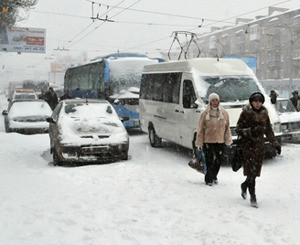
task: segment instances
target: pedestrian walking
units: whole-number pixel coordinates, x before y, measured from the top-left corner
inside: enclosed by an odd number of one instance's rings
[[[249,99],[249,104],[245,106],[238,120],[236,131],[240,138],[239,144],[240,143],[242,150],[243,173],[246,179],[241,185],[241,194],[243,199],[246,199],[247,195],[247,190],[249,190],[250,196],[250,202],[253,207],[258,207],[257,199],[256,198],[255,186],[256,177],[259,177],[261,173],[261,169],[265,154],[265,143],[264,136],[265,134],[272,147],[276,150],[278,154],[281,154],[281,147],[274,134],[270,121],[267,109],[263,105],[265,99],[263,94],[259,92],[254,92]]]
[[[271,102],[272,104],[276,104],[278,95],[278,92],[275,90],[271,90],[270,92],[270,96]]]
[[[290,98],[290,100],[298,112],[299,110],[300,112],[300,98],[298,94],[298,90],[293,90],[292,93],[293,96]]]
[[[54,110],[58,103],[58,98],[55,92],[52,87],[49,87],[48,91],[45,94],[45,101],[48,103],[52,110]]]
[[[199,151],[203,150],[205,156],[207,171],[205,175],[205,183],[210,186],[214,183],[217,184],[218,180],[217,176],[219,172],[221,164],[224,160],[223,156],[225,148],[225,145],[229,145],[232,144],[232,138],[230,128],[230,124],[229,115],[227,111],[220,105],[220,100],[219,95],[215,93],[210,93],[208,100],[208,104],[206,108],[200,115],[197,136],[195,145]]]

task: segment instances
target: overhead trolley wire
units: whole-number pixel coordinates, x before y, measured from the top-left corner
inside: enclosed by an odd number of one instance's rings
[[[90,24],[80,32],[76,35],[70,40],[69,39],[69,43],[65,45],[67,45],[71,43],[71,42],[85,31],[96,22],[93,22]],[[87,33],[86,35],[79,39],[77,41],[67,47],[70,47],[77,43],[88,35],[92,32],[98,28],[97,26],[95,29]],[[103,14],[101,16],[105,15],[114,9],[115,7],[114,7],[110,9]],[[116,7],[118,6],[127,0],[123,0],[119,2],[116,6]]]

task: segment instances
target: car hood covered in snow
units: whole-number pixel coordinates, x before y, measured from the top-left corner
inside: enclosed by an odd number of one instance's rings
[[[59,128],[61,140],[62,144],[70,145],[101,144],[115,144],[124,143],[128,141],[128,136],[127,132],[122,123],[117,116],[115,111],[108,113],[104,113],[100,115],[96,113],[81,114],[63,115],[59,120]]]

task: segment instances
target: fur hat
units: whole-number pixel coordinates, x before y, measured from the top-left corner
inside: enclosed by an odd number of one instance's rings
[[[249,98],[250,105],[255,99],[259,99],[260,102],[261,100],[262,104],[266,101],[265,100],[264,95],[260,92],[254,92],[254,94],[253,92]]]

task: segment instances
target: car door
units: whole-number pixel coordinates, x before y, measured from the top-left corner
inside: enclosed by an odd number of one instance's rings
[[[181,101],[181,107],[179,110],[178,116],[179,128],[181,143],[184,147],[192,148],[193,136],[196,131],[197,131],[197,127],[201,111],[198,107],[199,106],[195,103],[197,99],[195,91],[192,80],[188,79],[184,79],[182,86]]]

